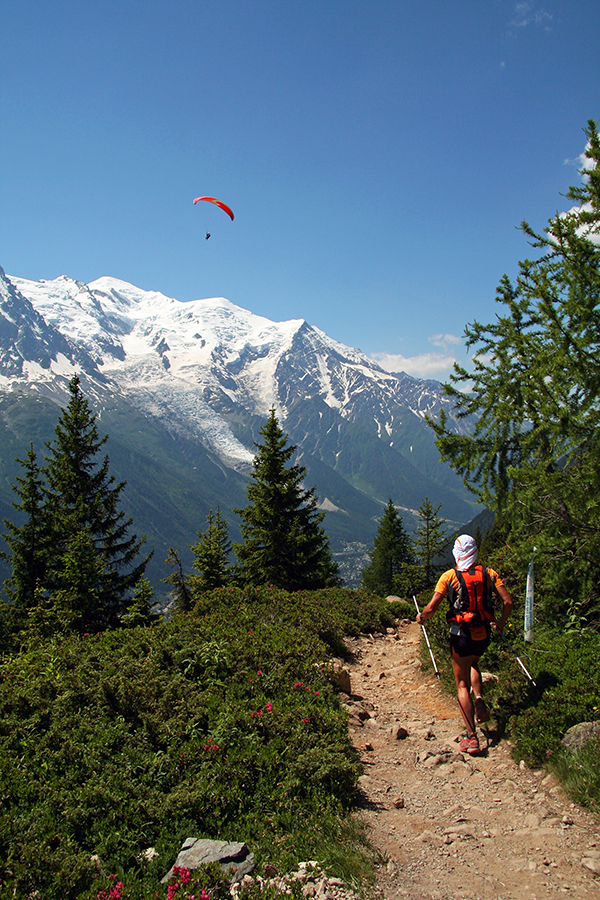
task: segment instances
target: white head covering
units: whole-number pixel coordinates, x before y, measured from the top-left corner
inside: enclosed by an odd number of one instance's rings
[[[464,534],[458,537],[454,543],[453,552],[456,562],[456,568],[460,571],[466,571],[474,565],[478,554],[478,549],[472,536]]]

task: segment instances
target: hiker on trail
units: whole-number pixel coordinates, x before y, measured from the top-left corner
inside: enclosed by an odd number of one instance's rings
[[[481,674],[478,663],[480,657],[490,643],[491,628],[501,632],[512,611],[513,602],[500,577],[493,569],[476,564],[478,550],[474,539],[469,535],[462,535],[456,539],[453,549],[456,567],[443,573],[437,583],[432,599],[417,616],[416,620],[421,626],[433,616],[445,596],[449,602],[447,617],[450,627],[450,643],[453,669],[456,681],[458,701],[467,732],[466,737],[459,744],[461,751],[473,754],[480,752],[474,717],[480,725],[490,719],[483,696]],[[499,596],[503,604],[500,620],[496,623],[492,605],[492,592]],[[475,706],[471,699],[471,689],[475,696]]]

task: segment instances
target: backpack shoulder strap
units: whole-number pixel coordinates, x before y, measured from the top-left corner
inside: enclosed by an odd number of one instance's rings
[[[447,597],[449,604],[449,610],[447,614],[447,620],[450,621],[458,611],[460,606],[461,598],[464,594],[464,590],[466,590],[466,586],[458,570],[455,568],[452,570],[448,570],[453,572],[454,578],[449,578],[447,589]]]

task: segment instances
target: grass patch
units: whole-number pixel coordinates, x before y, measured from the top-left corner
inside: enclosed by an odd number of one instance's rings
[[[556,774],[572,799],[579,804],[588,808],[600,817],[600,738],[596,738],[587,742],[581,750],[574,752],[568,752],[562,748],[553,754],[549,762],[550,767]]]

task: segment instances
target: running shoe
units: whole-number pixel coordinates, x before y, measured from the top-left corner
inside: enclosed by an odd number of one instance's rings
[[[459,749],[463,752],[473,755],[479,754],[480,752],[479,740],[476,734],[471,735],[466,737],[459,742]]]

